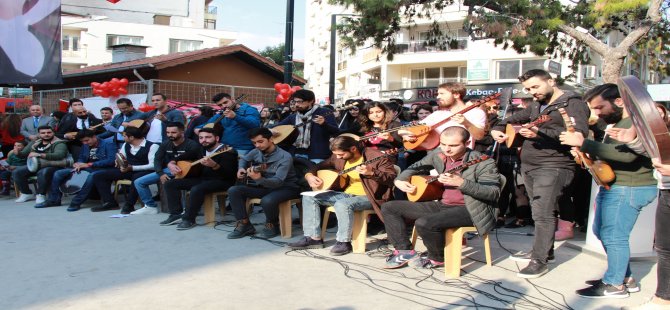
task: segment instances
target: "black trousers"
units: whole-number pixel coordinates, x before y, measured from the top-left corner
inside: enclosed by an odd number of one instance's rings
[[[278,205],[283,202],[292,199],[300,198],[300,189],[296,187],[283,186],[278,188],[273,189],[260,187],[255,187],[244,185],[237,185],[232,187],[228,191],[228,196],[230,200],[231,207],[237,220],[240,220],[248,218],[246,207],[246,202],[247,198],[261,198],[260,204],[266,216],[266,223],[271,223],[277,225],[279,221],[279,214]]]
[[[534,235],[535,235],[532,252],[532,258],[546,264],[550,250],[553,249],[555,238],[554,234],[557,222],[556,212],[558,211],[559,202],[564,196],[574,177],[574,171],[569,169],[555,168],[536,168],[528,171],[523,171],[526,189],[529,195],[532,212],[532,217],[535,223]]]
[[[18,166],[12,173],[12,178],[17,185],[19,190],[22,194],[33,194],[29,186],[28,178],[32,176],[37,176],[37,194],[46,195],[48,187],[51,183],[54,173],[58,170],[63,168],[57,167],[46,167],[42,168],[35,173],[30,172],[26,166]]]
[[[383,204],[381,209],[384,218],[385,226],[389,242],[398,250],[407,250],[411,249],[411,242],[408,237],[406,220],[415,220],[415,227],[418,235],[422,237],[424,244],[428,251],[428,258],[437,261],[444,262],[445,229],[468,226],[473,226],[472,220],[467,210],[464,206],[449,206],[437,201],[425,202],[390,201]]]
[[[670,225],[667,224],[670,223],[670,192],[669,188],[664,190],[660,190],[655,222],[656,227],[655,234],[655,245],[657,252],[658,263],[657,266],[657,285],[656,296],[665,300],[670,300]]]
[[[128,179],[132,181],[125,205],[134,206],[138,198],[138,194],[133,183],[136,179],[153,172],[152,170],[146,171],[138,171],[122,172],[117,168],[111,168],[100,174],[95,178],[94,183],[103,203],[112,203],[110,202],[118,203],[114,199],[111,189],[111,185],[113,181]]]
[[[177,215],[182,213],[184,209],[181,202],[181,190],[190,190],[188,206],[183,214],[182,219],[194,222],[204,202],[205,196],[210,193],[229,190],[227,189],[234,184],[234,181],[219,179],[186,178],[182,179],[173,179],[169,180],[163,184],[163,189],[167,196],[167,202],[170,214]]]

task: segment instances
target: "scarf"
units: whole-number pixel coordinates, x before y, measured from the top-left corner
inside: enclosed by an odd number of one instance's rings
[[[311,133],[312,125],[312,116],[314,112],[319,108],[316,104],[304,114],[298,113],[296,115],[296,121],[295,125],[298,130],[299,134],[294,144],[295,147],[299,149],[305,149],[309,148],[310,144]]]

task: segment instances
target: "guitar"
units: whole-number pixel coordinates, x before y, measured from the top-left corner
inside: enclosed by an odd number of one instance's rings
[[[266,163],[264,163],[257,165],[253,165],[248,168],[249,169],[257,173],[266,171],[268,166]],[[248,185],[254,183],[254,180],[252,179],[245,173],[243,178],[238,179],[237,185]]]
[[[197,165],[201,164],[205,159],[212,158],[223,153],[233,150],[233,148],[229,146],[225,146],[211,154],[200,159],[196,161],[190,162],[192,161],[177,161],[176,165],[181,169],[181,173],[175,176],[176,179],[180,179],[188,177],[193,177],[200,172],[200,166]]]
[[[225,108],[227,109],[222,109],[216,112],[216,113],[220,115],[215,119],[215,121],[209,123],[203,126],[203,128],[214,128],[214,126],[220,122],[225,116],[224,112],[227,110],[229,110],[229,108]],[[246,95],[247,94],[243,94],[235,98],[235,103],[236,102],[243,99]]]
[[[405,129],[417,138],[414,142],[405,141],[403,146],[407,149],[418,150],[427,150],[434,149],[439,143],[439,134],[434,130],[444,124],[451,120],[454,115],[463,114],[481,105],[498,99],[501,95],[501,93],[497,93],[476,101],[461,110],[430,126],[422,124]]]
[[[507,148],[512,148],[521,147],[522,144],[525,138],[519,134],[519,130],[523,128],[530,129],[541,124],[551,120],[551,118],[547,115],[541,115],[535,121],[525,124],[507,124],[505,133],[508,137],[506,142]]]
[[[412,193],[407,193],[408,200],[414,202],[429,201],[436,200],[441,198],[444,190],[444,184],[437,182],[439,175],[434,177],[419,175],[415,175],[410,178],[410,183],[416,187],[416,190]],[[444,172],[441,174],[452,174],[459,171],[490,158],[487,154],[473,160],[463,163],[460,165]]]
[[[321,190],[341,190],[347,187],[348,180],[347,173],[354,171],[357,167],[370,164],[390,156],[395,156],[404,149],[394,149],[383,152],[384,154],[380,156],[370,159],[359,164],[348,168],[338,172],[334,170],[325,169],[323,170],[319,170],[315,173],[317,177],[322,180],[321,186],[312,188],[316,191]]]
[[[608,191],[610,188],[609,183],[615,179],[615,175],[611,167],[606,162],[599,160],[592,161],[589,156],[581,151],[577,147],[577,155],[574,160],[591,174],[596,184],[603,187]],[[575,132],[574,124],[564,108],[559,108],[558,110],[564,121],[567,132]]]
[[[273,140],[275,144],[279,144],[288,145],[293,144],[299,133],[297,126],[293,125],[280,125],[270,128],[274,132],[273,136]],[[325,117],[335,113],[337,111],[342,111],[349,110],[357,105],[352,103],[339,107],[332,111],[327,112],[319,115]]]

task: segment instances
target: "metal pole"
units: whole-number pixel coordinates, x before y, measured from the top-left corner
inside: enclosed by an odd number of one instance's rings
[[[287,0],[286,24],[285,39],[284,74],[284,83],[290,84],[292,81],[293,65],[292,67],[293,61],[292,51],[293,49],[293,34],[294,12],[294,0]]]
[[[330,47],[330,56],[329,79],[329,104],[334,105],[335,93],[335,76],[336,54],[336,38],[337,14],[331,14],[331,27],[330,32],[331,30]]]

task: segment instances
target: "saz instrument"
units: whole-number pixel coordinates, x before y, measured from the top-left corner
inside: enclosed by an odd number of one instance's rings
[[[408,200],[414,202],[429,201],[436,200],[441,198],[444,190],[444,185],[437,181],[440,175],[433,177],[429,176],[415,175],[410,178],[410,183],[416,187],[416,190],[412,193],[407,193]],[[441,174],[451,174],[462,170],[473,165],[491,158],[487,155],[483,155],[476,159],[463,163],[460,165],[444,172]]]
[[[281,125],[270,128],[274,132],[273,136],[273,140],[275,144],[289,145],[293,144],[299,135],[299,131],[297,130],[297,126],[293,125]],[[356,104],[351,103],[337,108],[333,111],[329,111],[323,114],[317,115],[320,116],[325,117],[335,113],[337,111],[344,111],[356,107]]]
[[[225,116],[224,112],[229,109],[227,108],[225,109],[224,109],[217,111],[217,114],[221,114],[212,122],[207,124],[202,128],[212,128],[222,120]],[[236,102],[246,97],[246,94],[243,94],[235,98],[235,103]]]
[[[530,129],[552,119],[547,115],[541,115],[535,121],[525,124],[507,124],[505,133],[508,137],[506,142],[507,148],[512,148],[521,147],[525,138],[519,134],[519,131],[524,128],[526,129]]]
[[[422,124],[405,129],[417,138],[414,142],[405,141],[403,146],[407,149],[418,150],[427,150],[434,149],[439,143],[439,134],[434,129],[450,121],[453,116],[459,114],[463,114],[481,105],[498,99],[501,95],[501,93],[497,93],[476,101],[461,110],[430,126]]]
[[[102,123],[92,126],[88,128],[85,129],[88,130],[92,130],[96,129],[101,126],[103,126],[109,123],[109,121],[105,122],[104,120]],[[66,133],[67,134],[75,136],[78,132],[79,131],[75,131]]]
[[[264,163],[257,165],[253,165],[248,168],[250,170],[257,173],[266,171],[268,166],[266,163]],[[245,171],[244,177],[243,177],[239,179],[238,184],[247,185],[253,184],[254,180],[249,177]]]
[[[588,155],[582,152],[577,147],[577,155],[574,160],[591,174],[596,184],[603,187],[608,191],[610,188],[609,183],[615,179],[615,175],[611,167],[603,161],[599,160],[592,161]],[[574,125],[567,112],[564,108],[559,108],[558,110],[564,120],[566,129],[569,132],[575,132]]]
[[[176,179],[180,179],[190,177],[194,177],[200,173],[200,166],[197,166],[205,160],[216,156],[229,151],[233,150],[233,147],[225,146],[216,151],[215,152],[196,161],[190,162],[192,161],[177,161],[176,164],[181,170],[181,173],[175,176]]]
[[[403,149],[395,149],[387,151],[382,155],[365,161],[360,164],[353,166],[338,172],[334,170],[325,169],[323,170],[319,170],[315,173],[317,177],[322,180],[321,186],[312,188],[316,191],[321,190],[341,190],[347,187],[348,180],[347,173],[354,171],[357,167],[369,164],[380,160],[390,156],[394,156]]]

